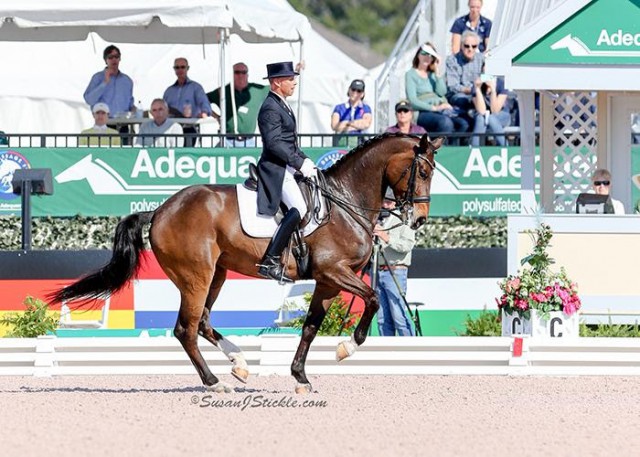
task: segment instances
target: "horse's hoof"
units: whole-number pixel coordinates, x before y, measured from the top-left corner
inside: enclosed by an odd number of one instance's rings
[[[211,391],[217,393],[231,393],[233,390],[232,386],[228,384],[221,381],[219,381],[219,382],[213,385],[209,386],[205,386],[206,390]]]
[[[234,366],[231,371],[231,374],[239,381],[246,384],[249,375],[249,371],[245,368],[242,368],[238,366]]]
[[[312,387],[310,383],[298,383],[295,389],[295,393],[298,394],[307,394],[311,393],[312,389]]]
[[[356,350],[356,346],[353,342],[349,340],[350,341],[344,341],[338,344],[336,351],[336,361],[339,362],[350,356],[354,354]]]

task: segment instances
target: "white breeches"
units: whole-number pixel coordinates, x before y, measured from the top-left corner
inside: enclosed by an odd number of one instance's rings
[[[285,172],[282,189],[282,202],[290,209],[294,207],[299,211],[301,218],[304,218],[307,212],[307,207],[302,194],[294,177],[295,169],[287,165]]]

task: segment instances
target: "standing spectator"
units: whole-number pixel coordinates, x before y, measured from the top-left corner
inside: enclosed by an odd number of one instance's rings
[[[118,117],[128,112],[135,112],[135,108],[133,94],[133,83],[130,77],[123,73],[119,69],[119,65],[121,61],[121,54],[119,49],[114,45],[108,45],[103,52],[103,58],[106,64],[105,69],[93,75],[84,93],[84,99],[92,108],[97,103],[101,102],[106,104],[110,109],[110,117]]]
[[[456,19],[452,25],[450,31],[452,35],[451,46],[451,51],[453,55],[460,51],[461,37],[464,32],[468,30],[477,33],[480,39],[479,46],[479,51],[483,53],[487,50],[489,38],[491,32],[492,24],[491,20],[481,15],[481,9],[483,5],[483,0],[469,0],[468,5],[469,9],[469,13]]]
[[[411,105],[407,100],[402,100],[395,105],[396,121],[397,119],[396,125],[389,126],[386,130],[386,132],[394,133],[417,134],[421,135],[427,133],[424,128],[412,122],[413,117],[413,113]]]
[[[475,95],[475,82],[481,75],[484,62],[484,58],[483,54],[478,52],[479,41],[479,37],[475,32],[467,31],[462,34],[462,50],[457,53],[448,56],[446,62],[447,99],[451,105],[458,109],[461,113],[466,114],[473,106],[472,100]]]
[[[99,102],[94,105],[92,109],[92,113],[94,118],[94,126],[88,129],[83,130],[79,139],[79,146],[120,146],[121,142],[119,136],[113,136],[109,137],[108,135],[117,135],[120,133],[114,129],[110,128],[106,125],[109,113],[109,107],[104,103]]]
[[[256,140],[255,136],[258,112],[269,91],[269,87],[254,83],[249,83],[248,68],[242,61],[233,65],[234,80],[235,112],[233,107],[230,84],[225,85],[226,112],[226,131],[229,135],[226,140],[227,145],[233,147],[256,147]],[[206,94],[210,103],[220,104],[220,88]]]
[[[415,230],[405,224],[398,224],[396,219],[382,213],[373,231],[375,241],[381,244],[380,248],[384,255],[380,255],[378,279],[376,286],[376,292],[379,298],[380,307],[378,313],[379,335],[385,336],[413,336],[414,332],[405,311],[405,301],[404,296],[406,292],[408,271],[411,261],[411,252],[416,243]],[[383,208],[387,212],[394,211],[396,204],[392,190],[388,189],[382,204]],[[385,257],[389,264],[384,262]]]
[[[331,118],[331,127],[334,132],[350,135],[358,134],[362,133],[370,127],[372,120],[372,112],[371,107],[363,102],[365,95],[365,84],[363,80],[359,79],[355,79],[351,83],[347,92],[348,100],[344,103],[335,106]],[[336,144],[334,145],[355,146],[357,142],[346,141],[345,144]]]
[[[189,65],[186,58],[179,57],[175,59],[173,68],[177,78],[176,82],[167,88],[164,93],[163,98],[166,102],[169,108],[169,114],[175,117],[194,118],[204,118],[212,115],[211,107],[203,88],[200,84],[188,78]],[[195,138],[198,133],[197,124],[182,127],[186,137],[186,146],[190,147],[195,144]]]
[[[405,84],[407,98],[414,110],[418,112],[417,124],[432,134],[436,132],[444,135],[448,135],[454,132],[466,132],[469,126],[468,122],[456,113],[445,97],[447,90],[444,78],[441,76],[440,57],[432,44],[428,42],[419,47],[412,61],[412,67],[405,75]]]
[[[169,109],[167,104],[164,99],[157,98],[152,101],[150,112],[153,119],[141,124],[139,134],[136,140],[136,146],[153,147],[164,147],[168,148],[177,147],[184,147],[183,128],[178,124],[168,119]],[[173,135],[171,136],[152,136],[150,135]]]
[[[504,86],[504,77],[489,77],[484,83],[480,77],[475,82],[475,94],[473,100],[475,108],[475,113],[473,135],[471,142],[471,146],[480,146],[480,135],[488,132],[498,134],[495,137],[496,144],[500,146],[506,146],[506,139],[504,135],[504,128],[510,125],[511,121],[511,116],[507,102],[508,94]]]
[[[258,275],[268,279],[274,279],[280,282],[291,282],[281,262],[282,254],[298,224],[307,213],[308,209],[305,200],[294,176],[295,171],[300,171],[306,178],[317,176],[317,170],[313,161],[307,157],[298,145],[295,116],[286,99],[294,94],[297,83],[296,77],[299,73],[295,71],[292,62],[278,62],[267,65],[267,76],[271,89],[259,111],[258,122],[263,144],[263,149],[257,165],[258,175],[258,188],[257,197],[258,213],[267,216],[274,216],[282,205],[286,206],[286,212],[267,247],[258,269]]]

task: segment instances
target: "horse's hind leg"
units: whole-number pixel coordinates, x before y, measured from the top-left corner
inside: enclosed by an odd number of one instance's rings
[[[211,326],[210,321],[210,311],[213,304],[217,298],[226,279],[227,270],[218,266],[213,279],[199,325],[199,334],[221,350],[233,364],[231,372],[239,381],[246,383],[249,373],[245,357],[240,348],[224,337]]]
[[[230,392],[231,388],[218,380],[218,379],[209,369],[198,347],[198,331],[207,295],[207,291],[191,291],[187,292],[181,291],[181,303],[177,321],[174,331],[174,335],[179,340],[197,371],[203,383],[206,387],[218,392],[226,391]]]

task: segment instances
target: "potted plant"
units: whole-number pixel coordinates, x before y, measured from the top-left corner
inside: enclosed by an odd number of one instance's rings
[[[550,267],[554,262],[547,252],[553,234],[549,225],[541,224],[532,235],[534,242],[533,252],[521,260],[523,270],[516,275],[511,275],[498,283],[503,295],[496,300],[502,315],[502,335],[507,336],[515,334],[529,334],[533,336],[560,337],[578,336],[578,312],[581,306],[576,283],[570,280],[563,267],[559,272],[553,272]]]

